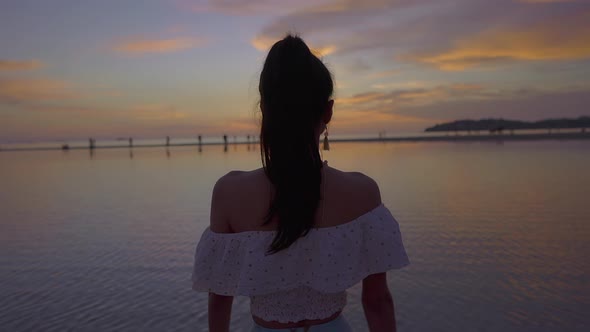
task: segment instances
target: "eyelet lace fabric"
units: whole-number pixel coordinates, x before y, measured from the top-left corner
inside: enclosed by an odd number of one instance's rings
[[[308,287],[302,286],[291,290],[276,292],[271,294],[254,296],[251,297],[251,311],[252,315],[262,318],[267,321],[277,321],[283,323],[296,322],[304,320],[317,319],[322,319],[328,317],[341,310],[345,307],[347,299],[346,291],[335,293],[326,293],[320,292]]]
[[[346,303],[346,290],[356,284],[369,275],[403,267],[409,264],[402,240],[398,223],[385,206],[381,205],[354,220],[338,226],[313,229],[286,249],[274,254],[266,254],[276,231],[252,231],[237,233],[214,233],[208,227],[204,232],[196,249],[192,281],[194,290],[230,296],[247,296],[251,298],[251,310],[254,315],[268,321],[290,322],[308,319],[320,319],[325,318],[342,309]]]

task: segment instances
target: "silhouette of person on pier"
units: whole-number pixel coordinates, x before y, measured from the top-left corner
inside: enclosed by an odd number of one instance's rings
[[[170,146],[170,137],[168,136],[166,136],[166,145],[167,147]]]
[[[89,149],[90,159],[93,159],[95,146],[95,139],[93,138],[89,138]]]
[[[226,134],[223,135],[224,148],[224,152],[227,152],[228,150],[228,138]]]

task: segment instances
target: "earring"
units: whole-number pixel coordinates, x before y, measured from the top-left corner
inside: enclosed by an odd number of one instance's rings
[[[326,126],[326,129],[324,133],[323,150],[328,151],[330,150],[328,138],[328,131]]]

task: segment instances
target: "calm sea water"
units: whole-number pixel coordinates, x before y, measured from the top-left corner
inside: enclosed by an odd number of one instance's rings
[[[587,331],[590,327],[590,174],[590,142],[543,142],[469,143],[339,143],[323,154],[332,166],[346,170],[359,170],[375,178],[381,186],[383,200],[400,222],[412,266],[389,274],[389,281],[395,299],[400,331]],[[206,146],[200,154],[195,147],[126,149],[87,151],[0,152],[0,331],[206,331],[206,295],[190,291],[192,257],[198,237],[207,225],[211,190],[217,178],[232,169],[253,169],[259,166],[259,151],[242,145],[223,152],[222,146]],[[349,290],[349,305],[344,312],[356,331],[366,331],[360,298],[359,285]],[[247,299],[238,297],[234,303],[232,331],[247,331],[251,321]]]

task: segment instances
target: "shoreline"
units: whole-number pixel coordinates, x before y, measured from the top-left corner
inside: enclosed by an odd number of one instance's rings
[[[526,141],[549,140],[555,140],[559,141],[570,140],[590,139],[590,132],[577,132],[575,133],[562,133],[522,134],[512,134],[460,135],[400,137],[369,138],[330,139],[330,143],[341,143],[364,142],[368,143],[377,142],[483,142]],[[94,149],[122,149],[145,148],[161,147],[198,146],[242,145],[259,144],[258,141],[247,142],[242,141],[238,142],[210,142],[198,144],[198,142],[188,143],[153,144],[135,145],[131,147],[128,145],[115,145],[95,146]],[[81,150],[89,150],[90,146],[72,146],[65,150],[60,146],[34,147],[10,148],[2,148],[0,145],[0,152],[29,151]]]

